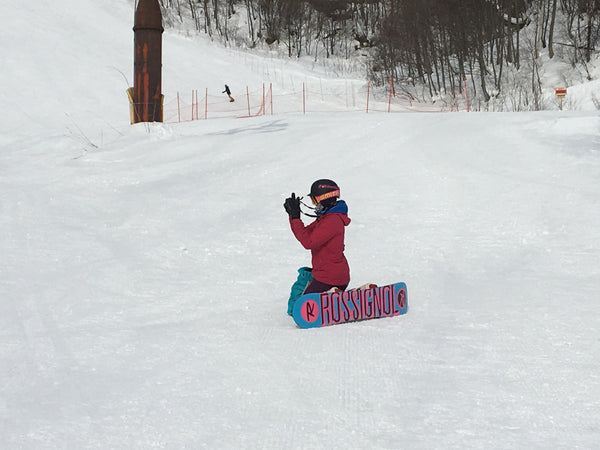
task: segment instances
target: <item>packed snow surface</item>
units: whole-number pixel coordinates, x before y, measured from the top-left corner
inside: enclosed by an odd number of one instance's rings
[[[163,448],[251,449],[324,448],[438,449],[463,448],[592,449],[600,443],[600,116],[593,110],[528,113],[294,113],[130,126],[126,90],[133,66],[132,1],[34,0],[7,5],[0,34],[1,94],[0,132],[0,447],[8,449]],[[324,177],[338,181],[352,221],[346,232],[346,254],[351,267],[352,284],[407,282],[410,311],[403,316],[307,330],[299,329],[286,313],[289,291],[300,266],[310,265],[310,254],[293,238],[282,203],[292,191],[305,196],[313,180]],[[186,37],[168,30],[164,33],[163,92],[171,102],[176,93],[208,87],[219,96],[225,82],[235,89],[267,82],[284,91],[295,80],[315,79],[332,85],[340,81],[300,63],[258,58],[197,37]],[[570,90],[584,105],[594,83]]]

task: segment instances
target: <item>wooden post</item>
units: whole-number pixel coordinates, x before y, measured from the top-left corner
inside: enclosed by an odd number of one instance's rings
[[[390,112],[391,108],[391,102],[393,87],[393,76],[390,76],[389,96],[388,101],[388,113]]]
[[[468,93],[467,88],[467,80],[466,76],[463,77],[465,93],[466,100],[466,104],[467,112],[471,111],[470,110]]]
[[[246,86],[247,96],[247,101],[248,115],[250,118],[250,106],[249,91],[248,86]]]
[[[191,119],[193,122],[194,118],[194,90],[192,90],[191,95]]]
[[[303,114],[305,114],[306,110],[305,105],[306,101],[305,100],[305,84],[303,81]]]

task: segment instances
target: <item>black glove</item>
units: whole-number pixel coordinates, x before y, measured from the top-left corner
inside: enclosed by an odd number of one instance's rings
[[[289,214],[290,218],[295,219],[300,218],[301,211],[300,210],[300,198],[296,197],[293,192],[290,197],[285,200],[284,207],[287,213]]]

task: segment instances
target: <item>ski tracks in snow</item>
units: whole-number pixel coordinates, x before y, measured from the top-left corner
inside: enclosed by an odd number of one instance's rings
[[[62,312],[51,309],[46,298],[40,298],[39,290],[33,289],[29,292],[24,292],[23,302],[10,302],[15,310],[6,317],[16,318],[17,322],[3,328],[3,341],[13,347],[12,358],[3,363],[3,388],[13,393],[11,397],[1,396],[6,399],[4,405],[0,404],[0,413],[6,427],[11,430],[11,434],[1,433],[5,436],[12,436],[14,440],[6,444],[18,446],[26,442],[34,442],[59,445],[62,440],[61,432],[74,432],[75,428],[81,434],[87,433],[90,423],[80,409],[81,405],[90,404],[79,377],[73,373],[78,366],[77,359],[71,351],[57,322],[56,315]],[[45,419],[47,414],[58,417],[57,422],[66,424],[66,428],[51,426]],[[27,416],[28,420],[15,423],[13,417]],[[35,414],[14,414],[21,410],[35,411]],[[29,404],[36,401],[35,407]],[[18,439],[26,439],[22,443]]]

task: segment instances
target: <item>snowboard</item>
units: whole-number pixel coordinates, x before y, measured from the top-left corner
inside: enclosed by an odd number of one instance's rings
[[[330,291],[323,293],[313,293],[304,295],[297,299],[293,308],[293,317],[297,325],[302,328],[313,328],[377,318],[398,316],[407,312],[408,304],[407,288],[405,283],[401,282],[384,286],[366,285],[360,288],[344,291]]]

